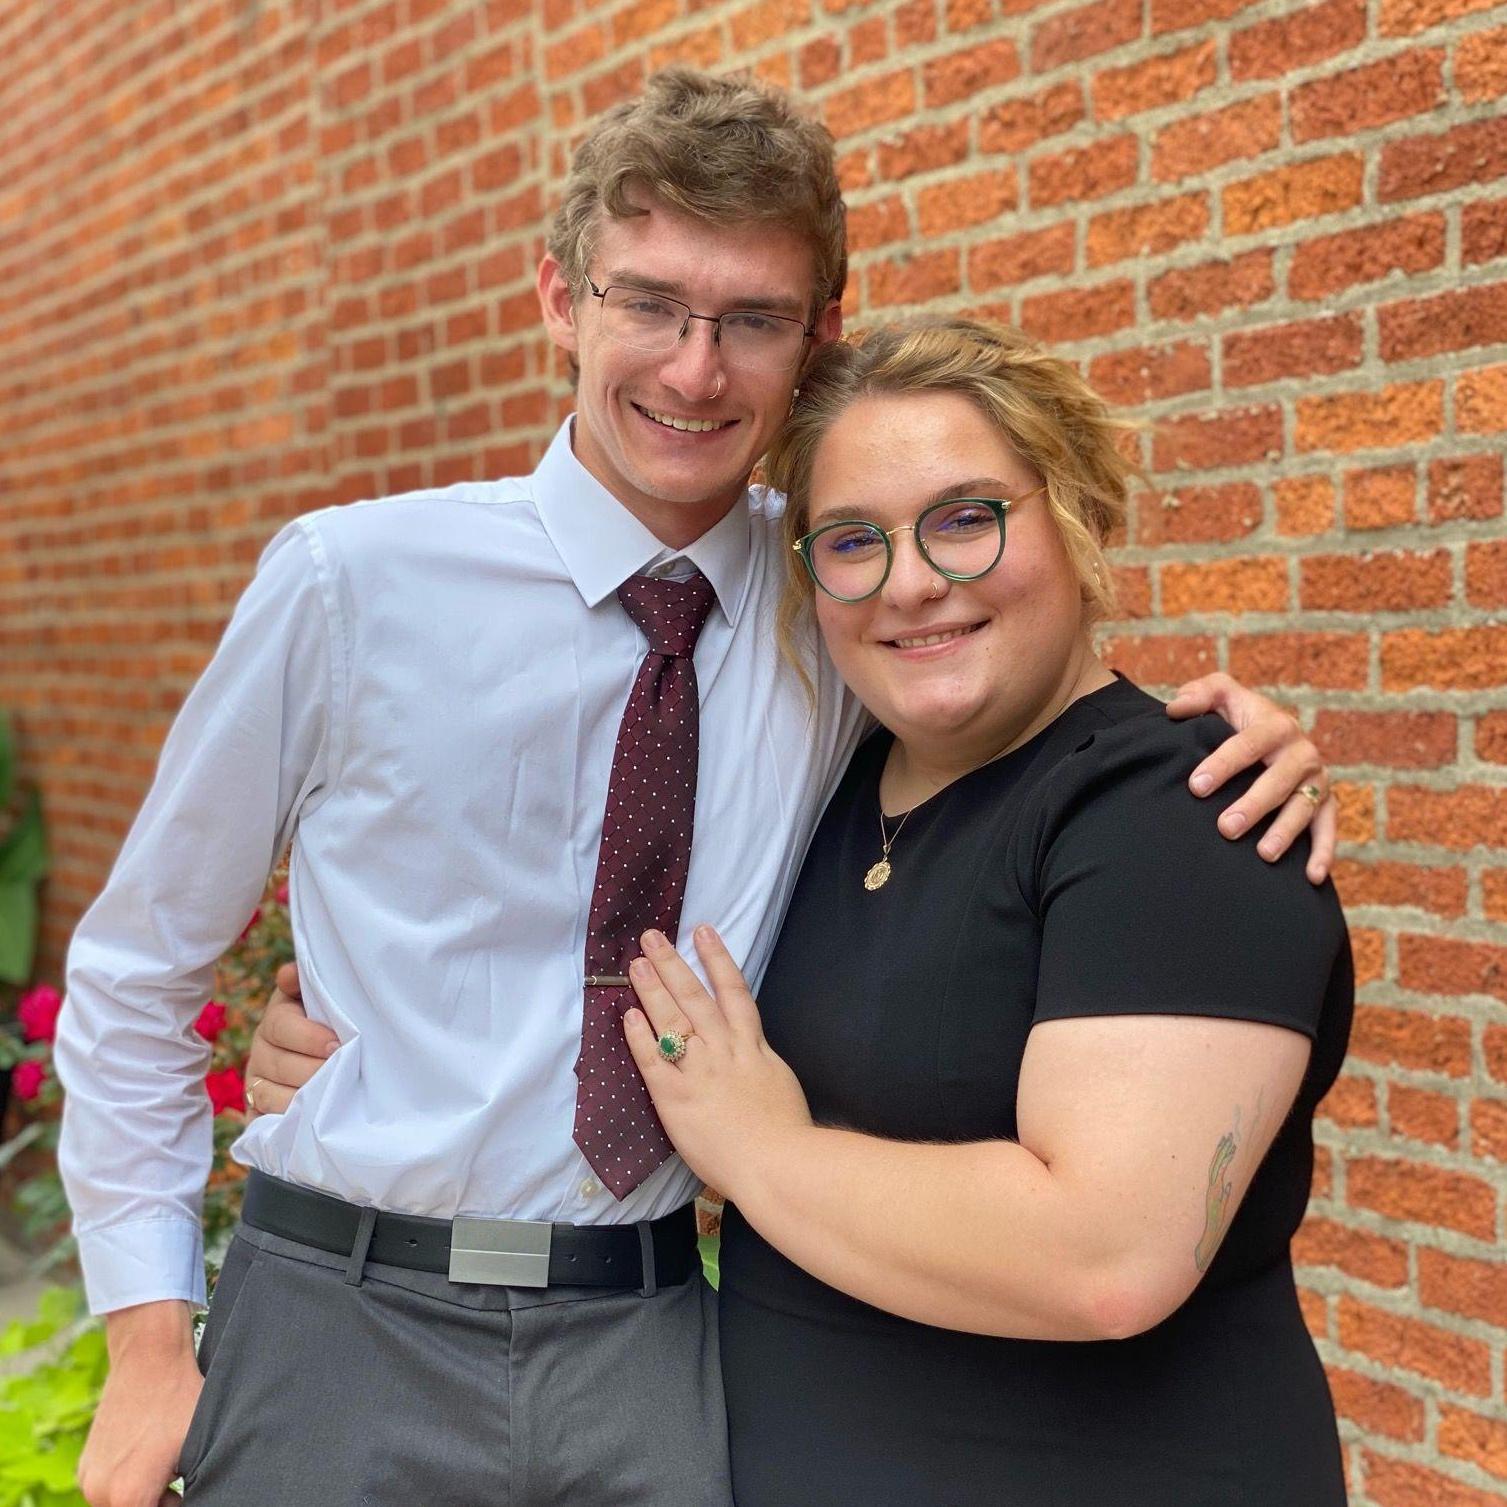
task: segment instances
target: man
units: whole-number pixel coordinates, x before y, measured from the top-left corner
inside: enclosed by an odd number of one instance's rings
[[[811,828],[865,721],[828,667],[815,663],[815,705],[772,651],[772,620],[784,566],[773,500],[746,482],[783,417],[809,350],[841,333],[843,218],[829,138],[772,91],[676,69],[602,121],[580,148],[538,277],[545,328],[579,369],[578,406],[532,477],[449,488],[309,515],[276,538],[166,744],[158,777],[107,886],[76,934],[57,1060],[69,1095],[61,1151],[92,1307],[106,1314],[113,1368],[79,1473],[93,1507],[155,1507],[178,1472],[190,1503],[424,1502],[712,1507],[729,1499],[715,1338],[694,1258],[693,1177],[671,1152],[621,1040],[622,976],[640,930],[711,916],[752,978],[762,970]],[[306,1005],[344,1044],[284,1115],[256,1120],[236,1147],[255,1172],[195,1364],[189,1314],[204,1297],[198,1209],[211,1143],[193,1020],[212,970],[295,832],[290,901]],[[1251,822],[1313,773],[1314,751],[1258,697],[1265,714],[1247,735],[1278,760],[1240,805]],[[1250,756],[1216,754],[1215,783]]]

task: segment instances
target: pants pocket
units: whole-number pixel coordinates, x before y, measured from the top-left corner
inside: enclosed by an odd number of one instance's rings
[[[234,1362],[232,1342],[245,1324],[235,1322],[249,1312],[250,1305],[241,1302],[257,1264],[258,1249],[238,1236],[232,1241],[213,1293],[197,1353],[197,1361],[204,1383],[179,1454],[177,1473],[189,1484],[203,1459],[224,1388],[225,1375]]]

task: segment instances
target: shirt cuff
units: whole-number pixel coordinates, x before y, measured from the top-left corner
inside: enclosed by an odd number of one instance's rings
[[[78,1248],[90,1310],[96,1315],[152,1301],[178,1299],[203,1308],[207,1302],[201,1226],[195,1221],[166,1217],[97,1228],[78,1235]]]

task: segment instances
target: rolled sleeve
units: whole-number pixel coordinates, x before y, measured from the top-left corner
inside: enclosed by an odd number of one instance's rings
[[[192,1028],[212,986],[216,961],[240,934],[298,821],[328,787],[338,679],[330,607],[317,536],[306,519],[285,528],[269,546],[207,669],[184,703],[164,746],[153,784],[101,894],[80,922],[71,944],[55,1056],[65,1095],[59,1162],[78,1237],[90,1307],[95,1313],[158,1299],[204,1300],[200,1212],[212,1155],[212,1114],[203,1081],[211,1050]]]

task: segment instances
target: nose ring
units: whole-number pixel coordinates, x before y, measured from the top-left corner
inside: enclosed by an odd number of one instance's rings
[[[934,588],[929,594],[929,599],[937,599],[941,596],[944,589],[944,584],[941,578],[937,577],[934,583]]]
[[[717,380],[717,387],[713,395],[713,400],[719,397],[723,388],[723,378],[719,372]]]

